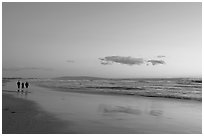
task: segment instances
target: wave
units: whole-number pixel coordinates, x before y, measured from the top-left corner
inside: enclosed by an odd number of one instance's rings
[[[93,80],[89,81],[85,80],[41,80],[33,82],[37,85],[43,87],[51,88],[55,90],[64,91],[85,93],[110,94],[131,95],[136,95],[150,97],[158,97],[167,98],[182,99],[193,100],[202,101],[202,84],[189,80],[185,81],[186,80],[162,80],[157,80],[150,82],[144,80],[142,83],[141,80],[134,81],[132,80],[127,82],[127,79],[124,83],[124,80]]]

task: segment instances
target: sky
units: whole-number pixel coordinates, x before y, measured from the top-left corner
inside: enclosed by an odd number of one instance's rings
[[[50,3],[4,3],[2,9],[3,9],[2,18],[2,77],[43,77],[47,78],[65,76],[88,76],[114,78],[153,78],[198,77],[202,77],[202,2],[161,3],[157,2],[149,3],[148,2],[142,3],[137,2],[131,3],[121,3],[117,2],[111,3]]]

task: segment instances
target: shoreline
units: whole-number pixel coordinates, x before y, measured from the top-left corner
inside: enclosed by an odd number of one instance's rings
[[[2,93],[2,134],[49,134],[68,133],[72,133],[71,131],[67,132],[65,128],[66,127],[68,123],[67,121],[63,121],[54,117],[53,115],[52,115],[40,109],[36,103],[32,101],[19,98],[16,98],[9,94],[6,94]]]

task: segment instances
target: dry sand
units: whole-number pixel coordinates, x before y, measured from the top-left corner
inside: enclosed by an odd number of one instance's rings
[[[50,114],[43,111],[33,102],[18,98],[14,98],[13,96],[7,94],[3,94],[2,101],[2,133],[5,134],[20,134],[24,133],[27,134],[43,134],[64,133],[71,133],[70,131],[68,132],[64,131],[64,126],[67,126],[67,122],[63,121],[61,121],[50,115]]]

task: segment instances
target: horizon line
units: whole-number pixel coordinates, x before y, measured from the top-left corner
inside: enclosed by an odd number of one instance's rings
[[[2,79],[7,79],[5,78],[10,79],[43,79],[48,78],[46,79],[61,78],[67,78],[65,77],[70,78],[81,78],[79,77],[84,78],[94,78],[109,79],[171,79],[176,78],[174,79],[185,78],[201,78],[202,80],[202,76],[200,77],[189,77],[191,76],[183,77],[106,77],[90,76],[59,76],[57,77],[2,77]]]

